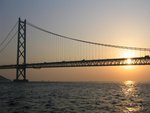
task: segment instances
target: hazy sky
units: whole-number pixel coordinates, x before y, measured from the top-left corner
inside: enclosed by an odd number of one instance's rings
[[[26,19],[30,22],[41,27],[51,31],[76,38],[95,42],[113,44],[129,46],[145,47],[150,48],[149,41],[150,43],[150,1],[148,0],[0,0],[0,44],[11,28],[17,21],[19,17]],[[40,80],[61,81],[59,80],[68,81],[107,81],[130,80],[150,80],[150,73],[149,66],[138,66],[129,68],[119,67],[99,67],[77,68],[65,68],[55,69],[27,70],[27,78],[31,80]],[[41,61],[47,61],[51,54],[50,50],[45,47],[48,43],[48,39],[43,38],[41,34],[43,34],[28,28],[27,29],[27,35],[28,49],[27,56],[28,62]],[[0,64],[8,64],[16,62],[16,38],[11,44],[4,52],[0,54]],[[0,70],[0,74],[12,79],[15,78],[15,70]],[[70,46],[68,42],[69,48]],[[47,55],[43,54],[47,53]]]

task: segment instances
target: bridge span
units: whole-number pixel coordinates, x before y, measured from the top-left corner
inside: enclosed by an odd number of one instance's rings
[[[32,68],[36,69],[45,68],[50,68],[67,67],[82,67],[99,66],[119,66],[136,65],[150,65],[150,57],[137,57],[133,58],[120,58],[108,59],[104,59],[90,60],[86,60],[82,59],[84,60],[72,61],[66,61],[56,62],[52,62],[36,63],[22,64],[18,65],[18,67],[23,68]],[[17,65],[0,65],[0,69],[16,69],[17,67]]]

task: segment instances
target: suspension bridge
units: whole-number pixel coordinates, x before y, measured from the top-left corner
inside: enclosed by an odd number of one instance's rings
[[[16,78],[14,81],[20,82],[21,81],[25,82],[28,81],[26,77],[26,69],[29,68],[39,69],[42,68],[50,68],[71,67],[80,67],[101,66],[116,66],[137,65],[150,65],[150,58],[149,56],[150,48],[144,48],[132,47],[116,45],[106,44],[95,42],[83,40],[76,38],[74,38],[52,32],[35,25],[25,20],[22,21],[20,18],[10,31],[6,37],[0,44],[0,54],[4,51],[11,41],[17,37],[17,60],[16,64],[0,65],[0,69],[16,69]],[[28,26],[39,31],[47,34],[47,37],[50,37],[50,41],[49,48],[52,53],[51,54],[51,60],[47,62],[37,62],[31,63],[26,61],[26,42],[27,36],[26,32],[27,28],[26,26]],[[129,58],[117,57],[113,57],[113,50],[124,50],[138,52],[140,55]],[[17,25],[18,25],[18,30],[9,38],[10,35]]]

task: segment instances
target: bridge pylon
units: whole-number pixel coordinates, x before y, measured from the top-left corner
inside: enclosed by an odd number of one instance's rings
[[[17,50],[17,63],[16,67],[17,65],[16,70],[16,80],[15,78],[14,82],[27,82],[28,80],[26,78],[26,20],[22,21],[19,17],[18,24],[18,35]]]

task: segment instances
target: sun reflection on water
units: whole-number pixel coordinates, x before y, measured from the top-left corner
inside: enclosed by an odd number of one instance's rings
[[[123,84],[122,90],[124,95],[125,95],[126,101],[124,103],[124,107],[125,107],[123,111],[125,113],[132,113],[139,112],[142,108],[140,103],[137,103],[137,102],[140,98],[138,96],[138,90],[137,90],[135,81],[125,81]]]
[[[124,87],[123,91],[126,97],[127,96],[133,96],[135,92],[134,90],[135,88],[134,84],[135,86],[135,82],[133,81],[125,81],[124,83],[125,85],[125,89]]]

